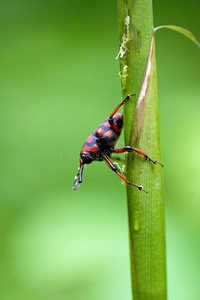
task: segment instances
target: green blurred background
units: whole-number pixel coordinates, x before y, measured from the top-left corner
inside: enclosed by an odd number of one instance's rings
[[[1,132],[1,149],[0,248],[0,300],[61,300],[90,299],[131,300],[131,291],[129,263],[128,227],[125,191],[121,186],[119,178],[112,173],[105,163],[93,163],[84,171],[84,182],[78,191],[72,191],[72,184],[78,168],[78,154],[86,138],[120,101],[121,95],[119,72],[119,63],[115,59],[118,52],[117,6],[116,1],[30,0],[2,0],[0,6],[1,39],[0,56],[1,108],[0,112]],[[200,269],[199,264],[200,242],[200,161],[199,157],[200,149],[200,105],[199,98],[200,68],[199,49],[191,41],[173,31],[165,29],[156,32],[156,43],[161,133],[165,196],[168,286],[169,299],[196,300],[200,299]],[[196,0],[186,1],[162,1],[154,0],[154,25],[173,24],[189,28],[200,40],[199,29],[200,2]]]

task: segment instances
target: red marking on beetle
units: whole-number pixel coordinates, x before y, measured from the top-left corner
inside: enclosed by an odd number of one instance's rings
[[[98,137],[102,137],[105,133],[106,131],[105,130],[101,128],[97,128],[95,131],[95,132]]]
[[[92,135],[91,135],[87,138],[86,142],[91,143],[93,139]]]
[[[110,130],[108,131],[103,135],[106,136],[109,138],[111,138],[113,134],[114,133]]]
[[[85,144],[82,149],[84,153],[85,152],[97,152],[99,149],[98,145],[96,144],[93,146],[89,146]]]

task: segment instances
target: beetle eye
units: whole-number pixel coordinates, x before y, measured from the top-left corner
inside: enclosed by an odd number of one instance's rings
[[[82,154],[81,157],[83,164],[90,164],[93,160],[93,158],[88,154]]]

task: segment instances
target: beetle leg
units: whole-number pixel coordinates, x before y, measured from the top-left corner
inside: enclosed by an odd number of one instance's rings
[[[123,104],[129,99],[133,96],[136,95],[135,93],[131,95],[127,95],[127,96],[114,110],[111,114],[109,118],[109,120],[112,119],[112,118],[114,115]]]
[[[78,186],[79,188],[79,183],[82,183],[82,176],[84,165],[81,159],[80,160],[80,168],[78,173],[76,177],[75,175],[75,181],[74,181],[72,189],[75,190],[77,190]]]
[[[108,117],[108,121],[112,128],[117,132],[119,132],[119,131],[116,125],[114,124],[113,123],[113,117],[115,114],[124,103],[133,96],[136,95],[135,93],[131,95],[127,95],[127,96],[114,110],[111,114],[109,118]]]
[[[147,191],[143,190],[143,186],[140,186],[130,182],[120,174],[116,167],[114,165],[110,160],[108,157],[104,156],[105,159],[108,164],[113,171],[116,172],[117,175],[128,184],[131,185],[135,186],[136,187],[141,191],[141,190],[145,192],[145,193],[149,193]]]
[[[136,148],[133,148],[129,146],[127,146],[122,148],[116,149],[115,150],[114,148],[113,153],[117,153],[132,152],[134,151],[142,155],[147,159],[148,159],[154,163],[155,164],[160,164],[163,168],[163,164],[160,163],[160,162],[152,160],[147,154],[140,150]]]

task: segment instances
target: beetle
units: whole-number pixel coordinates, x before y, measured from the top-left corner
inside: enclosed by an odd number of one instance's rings
[[[143,190],[143,186],[132,183],[127,180],[119,171],[114,165],[109,158],[112,153],[136,152],[142,155],[147,159],[148,159],[155,164],[160,164],[163,168],[163,165],[157,161],[153,160],[145,153],[139,149],[128,146],[122,147],[124,148],[114,149],[117,142],[121,132],[123,124],[123,113],[116,113],[122,105],[130,98],[135,95],[135,93],[131,95],[127,95],[125,99],[114,109],[110,116],[101,123],[96,129],[87,139],[84,144],[80,153],[80,166],[79,171],[74,181],[72,189],[76,190],[82,182],[82,176],[83,170],[85,165],[89,164],[96,160],[97,161],[101,161],[105,160],[112,170],[124,181],[128,184],[137,187],[141,191],[142,189],[145,193],[149,193],[147,191]]]

